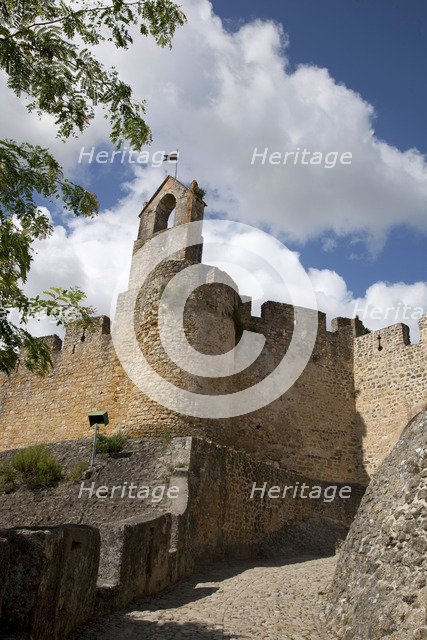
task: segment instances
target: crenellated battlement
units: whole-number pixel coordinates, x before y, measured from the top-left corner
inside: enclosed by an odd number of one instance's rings
[[[384,456],[384,452],[388,452],[398,439],[406,423],[420,411],[427,407],[427,314],[419,320],[420,340],[415,345],[410,342],[409,328],[406,324],[398,323],[380,330],[373,331],[356,339],[354,349],[354,375],[356,394],[356,410],[363,419],[366,429],[365,447],[366,451],[366,465],[370,472],[375,471]]]
[[[328,332],[325,314],[316,310],[297,308],[298,316],[315,316],[318,324],[316,341],[309,362],[295,384],[273,402],[252,413],[224,420],[198,419],[175,413],[150,399],[131,382],[118,359],[110,333],[110,318],[98,316],[85,331],[71,327],[67,330],[63,343],[57,335],[44,337],[52,351],[53,368],[45,378],[38,378],[21,367],[9,377],[0,377],[0,449],[16,448],[29,444],[91,437],[87,416],[93,410],[108,410],[111,432],[120,429],[133,436],[146,436],[208,434],[212,439],[284,468],[324,480],[366,482],[368,475],[388,453],[403,427],[417,410],[427,405],[427,315],[420,319],[420,343],[410,344],[408,326],[399,324],[368,333],[359,318],[335,318]],[[141,291],[136,264],[136,251],[152,238],[168,229],[174,215],[174,226],[203,219],[205,204],[195,181],[189,188],[169,176],[142,209],[130,277],[129,291],[120,294],[116,314],[133,314],[138,344],[153,370],[173,385],[204,395],[228,394],[251,387],[268,376],[285,357],[294,329],[296,310],[291,304],[268,301],[262,305],[260,317],[252,315],[250,298],[238,295],[231,277],[214,267],[205,265],[202,285],[186,301],[184,317],[185,334],[190,344],[199,353],[218,355],[233,350],[244,330],[264,334],[265,342],[262,352],[249,367],[228,377],[207,377],[187,372],[171,361],[160,340],[157,326],[159,301],[166,286],[187,267],[201,263],[203,239],[161,263],[150,275]],[[136,291],[137,303],[128,307]]]
[[[49,335],[41,337],[40,340],[47,344],[50,350],[52,355],[61,351],[63,346],[63,342],[59,336],[55,334],[51,334],[53,335]]]
[[[357,346],[361,349],[366,349],[372,352],[387,352],[403,346],[407,346],[411,344],[409,330],[409,328],[406,324],[400,323],[395,324],[380,330],[376,330],[369,333],[358,338],[359,342]]]
[[[102,336],[110,336],[110,318],[104,315],[92,317],[92,323],[87,328],[83,329],[80,327],[77,328],[71,325],[66,329],[63,346],[64,349],[75,349],[84,345],[97,343]]]

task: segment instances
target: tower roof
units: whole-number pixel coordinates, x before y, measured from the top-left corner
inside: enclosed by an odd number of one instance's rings
[[[145,210],[154,199],[167,182],[169,181],[173,183],[176,183],[188,191],[191,191],[191,189],[178,180],[172,176],[171,175],[167,175],[166,177],[159,186],[149,199],[145,202],[143,207],[139,215],[141,216]]]

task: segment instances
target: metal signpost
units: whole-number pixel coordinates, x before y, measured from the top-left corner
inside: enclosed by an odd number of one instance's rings
[[[90,467],[94,466],[98,433],[98,429],[99,425],[108,425],[109,421],[108,412],[91,412],[88,416],[90,426],[94,428],[94,433],[92,445],[92,450],[90,462]]]

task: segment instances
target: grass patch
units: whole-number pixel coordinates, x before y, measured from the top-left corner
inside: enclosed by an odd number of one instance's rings
[[[110,456],[114,456],[120,453],[124,448],[127,442],[127,438],[120,432],[118,432],[110,436],[99,434],[97,439],[96,450],[97,453],[106,453]]]
[[[4,460],[0,468],[0,491],[7,493],[12,493],[17,487],[17,482],[16,473],[11,464],[10,460]]]
[[[67,475],[68,480],[73,482],[77,482],[81,480],[84,473],[88,468],[88,464],[85,460],[80,462],[76,463],[70,470]]]
[[[34,445],[26,448],[16,453],[10,461],[9,465],[6,465],[6,478],[15,482],[21,483],[28,488],[32,489],[51,486],[56,482],[60,480],[62,476],[62,466],[47,446],[43,445]]]
[[[162,439],[165,444],[169,444],[171,441],[173,437],[171,432],[167,430],[164,430],[162,434]]]
[[[167,471],[165,475],[165,482],[169,484],[171,479],[175,468],[174,465],[168,465]]]

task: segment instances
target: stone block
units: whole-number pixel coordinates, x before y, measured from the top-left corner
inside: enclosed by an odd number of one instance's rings
[[[15,529],[2,530],[0,535],[8,541],[10,550],[9,577],[6,591],[3,598],[2,623],[11,633],[28,633],[33,638],[39,640],[62,640],[75,628],[91,617],[94,606],[99,560],[100,542],[99,531],[92,527],[77,525],[65,525],[56,527]]]
[[[132,518],[101,528],[102,548],[97,605],[97,613],[106,613],[105,606],[105,595],[108,590],[108,610],[118,610],[133,600],[141,596],[159,592],[174,582],[174,577],[170,571],[171,517],[169,513],[155,518],[143,521],[137,518]]]
[[[3,598],[6,588],[8,579],[10,550],[8,541],[4,538],[0,538],[0,617],[1,619],[2,605]]]

